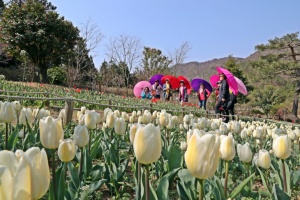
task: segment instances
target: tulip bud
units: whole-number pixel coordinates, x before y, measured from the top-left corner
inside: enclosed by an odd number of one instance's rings
[[[89,135],[88,130],[86,126],[79,125],[75,127],[73,137],[75,145],[76,145],[80,148],[84,147],[88,144],[89,140]]]
[[[78,124],[83,126],[84,124],[85,126],[85,114],[80,114]]]
[[[258,139],[262,138],[262,131],[259,129],[257,129],[253,131],[253,137]]]
[[[219,128],[220,131],[224,133],[222,134],[227,134],[228,133],[228,129],[226,125],[225,124],[221,124]],[[216,129],[215,128],[215,130],[216,130]]]
[[[241,139],[245,139],[247,136],[247,129],[245,128],[241,131],[240,135]]]
[[[22,125],[27,126],[27,121],[30,125],[33,119],[32,118],[32,112],[31,108],[22,108],[21,112],[20,113],[20,124],[24,124]]]
[[[55,149],[58,148],[60,139],[63,139],[64,133],[63,135],[63,130],[61,121],[59,118],[55,119],[50,116],[39,120],[40,135],[40,139],[42,144],[45,148],[51,149]]]
[[[291,153],[291,142],[287,135],[282,135],[284,136],[278,136],[275,140],[274,138],[272,148],[275,156],[280,159],[286,159],[290,157]]]
[[[84,106],[82,106],[80,111],[81,111],[82,114],[85,114],[86,110],[86,107]]]
[[[62,109],[59,114],[59,116],[63,121],[64,125],[63,123],[64,126],[66,122],[66,116],[65,109]]]
[[[69,139],[63,139],[65,140],[60,140],[60,144],[58,149],[58,153],[59,159],[63,162],[69,162],[74,159],[76,152],[76,148],[73,140]]]
[[[218,129],[219,127],[217,123],[213,122],[211,124],[211,129],[214,130]]]
[[[32,186],[31,187],[32,189],[31,194],[32,199],[39,199],[46,194],[49,188],[50,184],[50,172],[48,162],[47,154],[45,150],[43,149],[41,150],[37,147],[32,147],[25,152],[25,155],[28,156],[31,170],[31,182]]]
[[[264,150],[260,150],[259,152],[258,161],[257,159],[257,164],[261,167],[265,169],[269,169],[271,165],[271,161],[269,152],[267,150],[263,149]]]
[[[122,112],[121,114],[122,118],[126,121],[124,122],[128,122],[129,121],[129,117],[127,113],[126,112]]]
[[[24,138],[24,129],[21,129],[18,133],[18,137],[20,138]]]
[[[150,112],[145,112],[142,117],[143,117],[143,123],[146,124],[151,123],[152,119],[152,116]]]
[[[138,122],[139,124],[143,124],[143,116],[139,116],[138,118]]]
[[[180,145],[180,149],[183,151],[186,151],[187,149],[187,143],[185,141],[181,141]]]
[[[219,154],[220,143],[219,139],[214,135],[209,134],[205,134],[205,135],[201,137],[197,134],[193,134],[188,144],[187,150],[185,154],[185,161],[189,172],[195,177],[199,179],[206,179],[213,176],[219,164],[220,152]]]
[[[118,118],[122,115],[120,115],[120,111],[119,110],[115,110],[114,112],[116,117]]]
[[[157,118],[157,111],[154,111],[152,114],[152,118],[153,120]]]
[[[250,163],[252,159],[252,153],[250,148],[249,143],[245,143],[244,145],[238,144],[237,146],[237,150],[238,156],[240,160],[241,161],[246,163]]]
[[[15,154],[18,160],[20,160],[24,154],[25,153],[21,150],[20,149],[16,150]]]
[[[109,113],[106,119],[106,123],[109,128],[113,128],[115,123],[116,117],[114,113],[112,112],[110,113]]]
[[[21,105],[19,101],[16,101],[12,102],[14,108],[16,112],[19,112],[21,109]]]
[[[103,120],[106,121],[107,117],[110,112],[111,112],[113,111],[109,108],[105,108],[104,111]]]
[[[95,111],[91,111],[87,110],[85,115],[84,122],[85,126],[90,130],[95,129],[97,127],[97,123],[98,119],[96,118],[99,116],[97,116]]]
[[[140,124],[133,124],[130,129],[130,141],[132,145],[134,143],[134,139],[136,134],[137,129],[140,127],[142,127],[142,125]]]
[[[183,122],[189,125],[191,120],[191,119],[190,115],[185,115],[183,119]]]
[[[16,118],[15,110],[12,103],[6,101],[2,104],[0,112],[0,121],[7,123],[11,123],[12,121],[16,119]]]
[[[137,117],[137,112],[135,111],[133,111],[131,116],[134,118]]]
[[[235,153],[234,140],[232,135],[224,136],[226,135],[221,135],[220,138],[221,138],[220,151],[221,155],[221,159],[226,160],[224,161],[229,161],[233,159],[235,155]]]
[[[117,118],[115,122],[114,129],[116,134],[121,135],[125,134],[126,130],[126,124],[124,119],[122,118]]]
[[[138,117],[142,115],[142,113],[139,109],[136,114],[137,116]]]
[[[154,125],[150,123],[145,126],[146,127],[141,127],[137,129],[136,134],[134,138],[134,146],[133,144],[135,154],[138,161],[143,164],[150,164],[157,161],[159,158],[161,154],[162,149],[160,129],[159,126],[155,127]]]
[[[160,114],[159,121],[160,119],[160,125],[164,127],[166,127],[167,126],[169,122],[169,117],[168,119],[167,113],[163,112]]]

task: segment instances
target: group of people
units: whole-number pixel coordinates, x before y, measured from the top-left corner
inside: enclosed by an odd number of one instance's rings
[[[230,90],[226,78],[225,74],[220,74],[220,79],[217,84],[218,86],[216,90],[216,95],[217,99],[216,100],[215,113],[218,114],[224,113],[225,115],[229,115],[229,113],[234,116],[234,105],[237,101],[236,95]],[[166,79],[162,87],[159,83],[159,80],[156,80],[151,89],[151,91],[149,87],[144,88],[144,90],[140,96],[144,99],[151,99],[153,98],[160,99],[162,94],[165,100],[169,101],[172,96],[172,86],[169,79]],[[197,93],[199,104],[199,108],[206,110],[206,105],[207,101],[211,94],[211,92],[206,88],[205,88],[204,84],[201,84],[199,89]],[[181,103],[188,102],[188,90],[185,84],[184,80],[180,80],[179,94],[178,99]],[[228,116],[225,121],[229,120]]]

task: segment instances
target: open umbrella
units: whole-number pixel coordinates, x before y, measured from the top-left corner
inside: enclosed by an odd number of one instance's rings
[[[219,75],[215,74],[216,75],[212,75],[210,78],[210,84],[215,88],[219,87],[217,86],[217,82],[219,81]]]
[[[172,89],[176,89],[179,88],[180,84],[179,85],[179,80],[174,76],[168,75],[166,75],[162,77],[161,80],[161,81],[163,85],[166,81],[168,79],[171,85]]]
[[[210,83],[203,79],[199,78],[196,78],[191,81],[192,89],[193,87],[194,91],[198,91],[200,87],[201,84],[203,84],[205,88],[209,90],[211,93],[212,91],[212,85],[211,87]]]
[[[238,84],[238,91],[243,94],[245,95],[249,94],[248,93],[247,89],[245,85],[239,78],[235,77],[234,77],[236,80]]]
[[[156,74],[152,76],[149,81],[152,85],[154,84],[156,80],[158,80],[160,85],[162,86],[163,85],[161,81],[161,78],[165,75],[161,74]]]
[[[134,92],[133,90],[135,96],[138,97],[140,97],[144,89],[147,87],[150,89],[151,89],[151,85],[152,86],[150,82],[146,81],[141,81],[137,83],[134,88]]]
[[[178,76],[177,80],[178,79],[180,81],[184,81],[184,85],[185,85],[187,89],[187,93],[190,94],[191,92],[191,87],[192,89],[191,84],[186,77],[182,76]]]
[[[238,84],[235,78],[234,79],[234,75],[231,72],[224,68],[218,67],[216,67],[216,69],[220,75],[221,74],[223,73],[226,76],[228,84],[233,93],[237,95],[238,93]]]

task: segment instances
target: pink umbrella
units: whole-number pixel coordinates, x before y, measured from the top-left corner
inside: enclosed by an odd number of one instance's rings
[[[217,75],[212,75],[210,78],[210,82],[213,87],[215,88],[219,87],[217,85],[217,83],[219,80],[219,75],[215,74]]]
[[[234,76],[231,72],[224,68],[218,67],[216,67],[216,69],[220,75],[221,74],[223,73],[226,76],[228,84],[233,93],[236,95],[238,94],[238,84]]]
[[[144,89],[147,87],[149,88],[149,91],[151,91],[151,86],[152,86],[150,82],[146,81],[141,81],[137,83],[134,88],[134,92],[133,90],[135,96],[138,97],[140,97]]]
[[[239,78],[235,77],[233,78],[235,78],[237,83],[238,83],[238,91],[243,94],[246,95],[248,94],[247,89],[245,85]]]

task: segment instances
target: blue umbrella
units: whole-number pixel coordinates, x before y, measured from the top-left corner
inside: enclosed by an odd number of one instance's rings
[[[210,83],[203,79],[197,78],[196,78],[191,81],[191,85],[194,90],[194,91],[198,91],[200,87],[201,84],[203,84],[205,88],[209,90],[211,93],[212,91],[212,85],[211,87]]]

